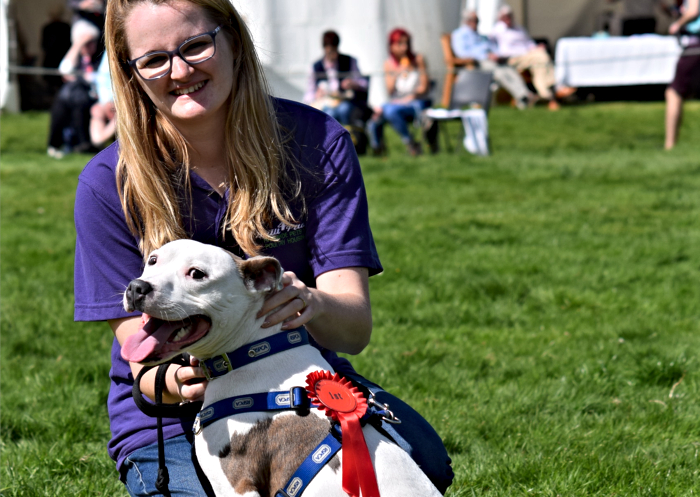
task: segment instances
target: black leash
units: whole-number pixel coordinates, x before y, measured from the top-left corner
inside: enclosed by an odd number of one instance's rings
[[[157,366],[144,366],[135,379],[132,390],[132,395],[137,406],[142,412],[150,417],[157,417],[158,458],[158,475],[155,483],[156,489],[166,497],[172,497],[168,487],[169,481],[169,473],[165,463],[164,440],[162,421],[162,417],[177,418],[193,418],[200,410],[203,402],[195,402],[180,404],[162,404],[162,398],[167,370],[171,364],[189,365],[189,356],[183,355],[175,360],[158,366],[155,382],[155,404],[150,403],[143,397],[140,387],[140,381],[144,374]]]
[[[162,493],[166,497],[172,497],[168,487],[169,479],[169,473],[165,463],[164,444],[164,439],[162,423],[162,416],[157,416],[157,423],[158,447],[158,475],[155,483],[156,489]],[[168,363],[158,366],[155,383],[155,397],[156,405],[162,405],[162,395],[165,384],[165,378],[169,365]]]

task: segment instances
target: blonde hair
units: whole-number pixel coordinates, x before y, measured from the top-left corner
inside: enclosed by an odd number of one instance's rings
[[[281,128],[277,120],[266,81],[249,32],[229,0],[110,0],[107,4],[105,35],[117,113],[117,135],[119,142],[119,161],[117,167],[117,183],[128,227],[140,240],[140,248],[144,257],[153,250],[170,241],[188,236],[183,225],[178,195],[183,189],[191,201],[189,180],[190,162],[187,141],[170,121],[158,110],[143,90],[128,64],[129,55],[125,32],[125,22],[134,5],[146,2],[157,5],[185,1],[201,7],[208,18],[222,27],[229,37],[219,36],[217,44],[230,38],[234,55],[233,79],[225,129],[225,147],[230,193],[222,231],[229,229],[242,250],[251,255],[258,255],[261,240],[276,240],[267,230],[274,218],[288,225],[296,224],[287,200],[300,195],[299,180],[286,149]],[[291,164],[290,173],[286,170],[285,164]]]

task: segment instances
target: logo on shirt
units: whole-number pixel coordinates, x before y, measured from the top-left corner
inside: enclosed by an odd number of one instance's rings
[[[265,243],[264,248],[269,249],[283,246],[299,242],[306,238],[305,224],[303,223],[296,225],[288,226],[281,222],[268,233],[276,238],[276,240]]]

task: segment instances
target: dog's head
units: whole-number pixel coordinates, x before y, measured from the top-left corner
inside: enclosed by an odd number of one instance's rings
[[[126,360],[150,365],[160,363],[187,351],[200,358],[230,350],[224,349],[237,341],[231,334],[245,325],[250,329],[265,296],[281,288],[282,269],[277,259],[270,257],[256,257],[244,260],[219,247],[204,244],[191,240],[176,240],[150,253],[142,276],[129,284],[123,299],[124,307],[129,313],[138,310],[145,314],[138,331],[126,340],[122,348],[122,357]],[[242,345],[252,337],[241,337]]]

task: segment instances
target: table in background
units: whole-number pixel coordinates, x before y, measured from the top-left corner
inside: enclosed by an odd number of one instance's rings
[[[640,36],[599,38],[561,38],[556,44],[556,80],[558,84],[575,87],[621,86],[655,84],[669,84],[675,75],[675,68],[681,49],[677,38],[671,36],[649,35]]]

